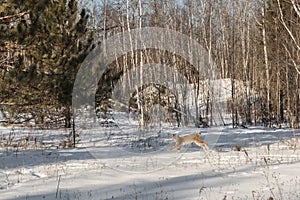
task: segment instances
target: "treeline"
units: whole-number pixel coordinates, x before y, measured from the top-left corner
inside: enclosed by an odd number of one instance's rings
[[[231,95],[227,103],[227,112],[230,114],[233,126],[262,123],[267,126],[287,124],[292,127],[299,127],[300,100],[299,93],[300,53],[300,5],[298,1],[292,0],[263,0],[259,1],[247,0],[238,1],[234,0],[158,0],[146,1],[138,0],[98,1],[94,0],[86,1],[64,0],[60,1],[32,0],[21,1],[13,0],[6,0],[0,4],[0,102],[3,113],[7,118],[7,123],[23,123],[27,121],[34,121],[38,124],[50,124],[50,126],[63,123],[65,127],[70,127],[72,114],[71,110],[72,90],[76,74],[86,55],[98,44],[106,38],[118,33],[141,27],[158,27],[175,30],[186,35],[195,40],[204,47],[220,71],[221,78],[230,80],[230,91]],[[177,56],[166,52],[157,50],[153,51],[144,50],[125,55],[112,63],[111,69],[101,83],[97,94],[98,102],[101,112],[106,112],[112,87],[124,72],[120,68],[127,69],[132,65],[140,62],[141,54],[149,55],[150,59],[163,61],[186,74],[185,68],[190,68],[187,63]],[[210,122],[203,120],[208,113],[201,113],[200,107],[208,107],[209,102],[205,99],[197,104],[197,117],[204,125]],[[142,119],[147,116],[143,112],[143,105],[133,105],[141,114]],[[194,84],[200,84],[198,80],[187,74]]]

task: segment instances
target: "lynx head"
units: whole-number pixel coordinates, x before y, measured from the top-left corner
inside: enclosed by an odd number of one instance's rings
[[[172,137],[172,139],[176,141],[176,140],[178,136],[177,134],[173,134]]]

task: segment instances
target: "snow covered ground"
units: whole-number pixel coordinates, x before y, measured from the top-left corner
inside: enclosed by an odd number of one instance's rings
[[[272,197],[276,199],[300,199],[300,153],[299,130],[285,129],[275,129],[260,127],[250,127],[246,129],[232,129],[228,127],[215,127],[203,129],[187,128],[167,128],[150,136],[154,140],[148,141],[144,140],[146,136],[128,137],[132,133],[130,128],[126,133],[116,133],[106,128],[92,131],[92,138],[81,136],[90,134],[88,130],[81,132],[80,140],[76,149],[68,148],[68,132],[63,130],[37,130],[21,128],[8,128],[0,127],[0,199],[114,199],[163,199],[268,199]],[[195,144],[182,149],[180,153],[173,151],[169,152],[165,149],[174,143],[170,139],[172,133],[187,134],[201,130],[202,138],[208,142],[211,135],[218,135],[217,143],[209,144],[210,150],[207,154]],[[151,134],[150,130],[145,134]]]

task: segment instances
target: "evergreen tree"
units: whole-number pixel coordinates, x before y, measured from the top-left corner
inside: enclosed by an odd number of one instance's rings
[[[29,0],[23,1],[15,0],[7,1],[8,7],[17,7],[21,10],[29,11],[28,19],[19,21],[17,24],[12,24],[13,27],[2,37],[9,41],[14,41],[20,50],[20,54],[12,69],[7,72],[4,78],[5,80],[0,89],[1,94],[7,93],[6,98],[2,95],[2,100],[10,105],[10,111],[9,118],[15,120],[20,118],[28,120],[33,119],[38,123],[53,122],[58,122],[63,119],[65,127],[71,127],[71,111],[72,89],[76,74],[80,66],[88,52],[92,42],[92,35],[87,32],[88,15],[86,14],[84,8],[79,14],[76,0],[46,1],[48,0]]]

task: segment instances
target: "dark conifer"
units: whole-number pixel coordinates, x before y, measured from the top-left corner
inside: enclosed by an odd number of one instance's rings
[[[7,9],[4,14],[0,8],[0,16],[17,15],[20,13],[27,12],[24,16],[15,17],[14,21],[6,22],[10,27],[6,32],[0,34],[0,42],[12,44],[14,49],[13,56],[14,61],[11,65],[9,70],[3,66],[0,68],[6,70],[5,75],[0,87],[1,93],[0,99],[2,103],[9,107],[9,118],[13,122],[32,119],[36,122],[43,124],[47,122],[51,123],[63,120],[65,127],[71,127],[71,104],[73,83],[77,72],[86,55],[88,54],[92,35],[87,32],[88,15],[83,10],[79,12],[76,0],[62,0],[58,1],[36,0],[18,1],[20,0],[11,0],[4,4]],[[8,47],[5,51],[9,51]]]

